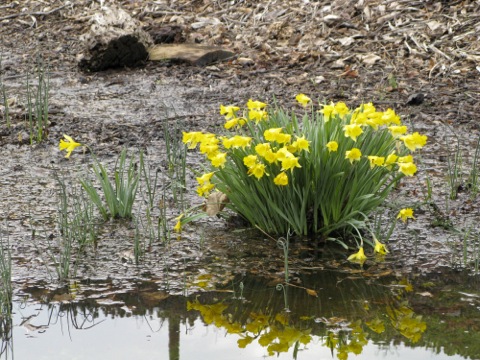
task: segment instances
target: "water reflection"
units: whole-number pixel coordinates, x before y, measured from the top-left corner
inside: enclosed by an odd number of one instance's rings
[[[388,277],[366,277],[362,275],[323,271],[311,276],[298,276],[281,291],[276,290],[276,279],[267,280],[251,277],[238,277],[225,288],[186,297],[168,295],[157,290],[154,283],[144,282],[129,291],[115,291],[103,284],[103,291],[94,292],[84,284],[79,284],[72,295],[72,287],[63,289],[64,294],[30,289],[30,293],[45,301],[55,301],[46,304],[14,303],[12,326],[2,327],[2,359],[116,359],[247,359],[268,356],[283,359],[413,359],[417,358],[448,359],[444,353],[457,354],[449,359],[477,359],[478,333],[473,331],[478,324],[472,315],[480,311],[480,297],[472,292],[438,292],[450,294],[452,303],[457,303],[463,298],[469,300],[465,304],[471,313],[462,308],[473,326],[455,329],[445,338],[442,321],[451,326],[448,319],[439,320],[438,313],[434,313],[436,293],[432,290],[427,297],[424,284],[414,288],[408,280]],[[470,337],[452,351],[456,336],[471,330]],[[438,298],[446,308],[451,309],[444,298]],[[464,320],[458,314],[457,327]]]
[[[402,335],[405,341],[416,343],[420,340],[427,327],[421,316],[416,314],[410,307],[407,294],[413,290],[407,281],[385,283],[377,279],[376,281],[325,271],[320,275],[310,278],[303,278],[302,284],[321,284],[322,288],[316,289],[295,285],[285,284],[281,287],[275,287],[282,292],[279,294],[263,285],[250,282],[242,286],[248,290],[241,301],[229,299],[213,302],[197,300],[187,302],[187,310],[197,310],[206,324],[222,328],[226,333],[238,335],[237,347],[244,348],[254,342],[265,348],[269,356],[291,351],[295,360],[300,349],[304,349],[316,339],[339,359],[344,360],[351,354],[361,354],[364,346],[373,338],[379,338],[382,333],[390,339]],[[282,307],[282,303],[288,307]]]

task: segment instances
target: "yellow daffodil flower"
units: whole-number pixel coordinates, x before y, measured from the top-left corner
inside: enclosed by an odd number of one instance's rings
[[[262,110],[259,110],[253,109],[248,112],[248,116],[249,120],[253,120],[254,121],[258,124],[259,122],[268,118],[268,114],[266,111]]]
[[[222,137],[222,144],[225,149],[230,149],[232,146],[233,142],[233,138]]]
[[[288,177],[286,173],[282,171],[274,178],[274,184],[278,185],[279,186],[284,186],[288,185]]]
[[[292,143],[292,146],[296,148],[297,151],[302,150],[309,152],[309,142],[306,138],[305,140],[305,136],[299,137],[297,136],[296,140]]]
[[[212,166],[217,167],[224,167],[224,165],[226,161],[226,153],[219,153],[216,155],[211,159],[210,158]]]
[[[281,161],[282,167],[281,169],[282,171],[293,170],[293,168],[298,167],[296,168],[301,168],[301,166],[298,161],[298,158],[296,157],[287,157]]]
[[[265,140],[272,142],[277,140],[278,135],[282,133],[283,129],[281,128],[271,128],[264,131],[264,136]]]
[[[203,135],[203,133],[199,132],[183,132],[183,135],[182,142],[189,145],[188,147],[189,149],[193,149],[196,148],[196,147]]]
[[[279,143],[279,144],[283,144],[288,143],[291,141],[291,135],[289,134],[284,134],[282,133],[277,135],[275,141]]]
[[[413,215],[413,209],[411,208],[405,208],[400,210],[398,216],[397,214],[397,218],[399,218],[404,222],[406,223],[409,218],[414,219],[415,219]]]
[[[236,126],[240,127],[239,128],[246,124],[247,120],[245,118],[241,117],[242,118],[234,118],[226,121],[224,125],[225,129],[229,130],[230,129]]]
[[[324,121],[327,122],[335,115],[334,110],[335,110],[334,105],[332,102],[330,105],[323,105],[323,107],[319,112],[323,114]]]
[[[296,95],[295,99],[296,99],[298,103],[305,107],[311,102],[311,99],[307,96],[301,93],[301,94]]]
[[[225,122],[224,127],[224,128],[228,130],[237,125],[239,121],[238,118],[234,118]]]
[[[397,162],[400,163],[406,163],[413,162],[413,156],[411,155],[406,155],[408,156],[398,157]]]
[[[203,184],[197,188],[197,194],[200,196],[207,197],[210,193],[211,191],[215,186],[216,185],[209,182]]]
[[[383,124],[382,118],[381,117],[381,113],[376,112],[372,114],[367,116],[367,119],[366,124],[368,125],[376,131],[378,130],[379,126],[382,126]]]
[[[344,133],[345,137],[349,137],[352,138],[353,141],[356,141],[357,137],[361,135],[363,132],[363,131],[360,125],[356,124],[352,124],[348,125],[345,125],[343,129],[344,129]]]
[[[342,118],[347,114],[350,112],[350,111],[347,105],[343,102],[339,102],[334,105],[334,110],[335,114],[337,114]]]
[[[74,149],[82,145],[83,144],[74,141],[72,137],[69,136],[64,134],[63,137],[64,135],[65,140],[61,139],[60,138],[59,146],[59,150],[61,151],[65,150],[67,154],[66,153],[65,158],[69,158]]]
[[[395,113],[395,111],[389,108],[384,112],[382,114],[382,119],[384,124],[387,125],[392,124],[401,125],[400,117]]]
[[[427,136],[425,135],[421,135],[417,132],[414,133],[409,135],[406,135],[399,138],[404,142],[404,143],[407,148],[411,151],[414,152],[416,149],[421,148],[426,144],[427,140]]]
[[[391,134],[394,138],[397,138],[406,133],[408,129],[407,130],[407,126],[399,126],[395,125],[393,126],[389,126],[388,128]]]
[[[236,106],[226,106],[220,105],[220,114],[225,116],[225,119],[228,120],[235,118],[236,118],[236,112],[241,109],[240,108]]]
[[[202,177],[197,177],[196,179],[199,184],[202,185],[206,183],[209,183],[211,179],[214,174],[214,172],[209,172],[211,173],[206,173],[201,176]]]
[[[232,147],[235,148],[241,148],[245,149],[245,147],[250,146],[250,141],[251,143],[252,139],[251,137],[236,135],[232,138]]]
[[[271,147],[270,143],[260,143],[255,146],[255,152],[259,155],[263,157],[264,157],[267,152],[271,150]]]
[[[350,160],[351,163],[353,163],[353,161],[359,161],[362,155],[360,150],[357,148],[353,148],[349,151],[346,151],[346,155],[345,158]]]
[[[287,147],[283,147],[277,151],[276,154],[276,159],[280,161],[284,161],[287,158],[293,158],[294,156],[288,149]]]
[[[366,125],[367,125],[368,119],[368,117],[366,113],[362,112],[354,112],[350,121],[351,124]]]
[[[388,253],[388,251],[386,248],[385,244],[382,243],[375,237],[373,238],[375,243],[374,246],[374,252],[378,253],[382,255],[384,255]]]
[[[385,160],[385,158],[384,157],[374,156],[369,156],[367,157],[370,163],[370,166],[372,169],[376,166],[381,166],[384,164]]]
[[[355,112],[360,112],[366,114],[367,116],[376,112],[376,109],[372,102],[368,102],[370,103],[363,104],[357,108],[356,107]]]
[[[251,99],[249,99],[247,103],[247,108],[250,110],[260,110],[264,109],[267,105],[268,104],[258,101],[254,101]]]
[[[416,165],[412,162],[407,162],[409,163],[398,163],[399,169],[400,172],[407,176],[412,176],[416,173],[417,169]]]
[[[256,155],[249,155],[245,157],[244,156],[243,161],[244,165],[248,167],[249,168],[253,167],[257,162],[257,160],[258,160]]]
[[[392,153],[388,155],[385,161],[385,164],[383,164],[387,167],[393,164],[398,161],[398,157],[393,151]]]
[[[271,163],[275,163],[273,162],[277,161],[277,154],[271,150],[268,150],[263,156],[266,161],[271,164]]]
[[[256,177],[259,181],[264,175],[268,175],[265,171],[265,165],[262,163],[257,163],[250,167],[248,171],[248,175],[252,175]]]
[[[213,141],[211,142],[204,142],[200,143],[200,148],[199,148],[201,153],[206,154],[208,158],[209,158],[217,154],[219,150],[218,143],[217,141]]]
[[[177,219],[177,222],[173,229],[175,232],[180,233],[182,229],[182,225],[181,220],[184,215],[185,214],[181,214],[181,215],[175,218],[176,221]]]
[[[329,152],[336,152],[338,148],[338,143],[335,141],[331,141],[327,143],[326,146]]]
[[[347,259],[349,261],[361,264],[361,265],[366,261],[367,257],[365,256],[363,247],[360,247],[357,253],[355,253],[349,256]]]

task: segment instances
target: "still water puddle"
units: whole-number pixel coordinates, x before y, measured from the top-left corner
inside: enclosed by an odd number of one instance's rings
[[[414,284],[404,278],[372,277],[328,271],[316,274],[292,279],[292,284],[280,286],[273,281],[251,277],[237,277],[227,288],[184,296],[134,296],[124,293],[77,301],[71,293],[68,303],[60,301],[41,304],[32,297],[21,302],[14,302],[11,331],[3,326],[2,359],[204,359],[261,359],[267,357],[285,359],[480,359],[480,298],[477,281],[458,287],[452,279],[450,284],[441,277],[417,280]],[[157,299],[153,307],[151,299]]]

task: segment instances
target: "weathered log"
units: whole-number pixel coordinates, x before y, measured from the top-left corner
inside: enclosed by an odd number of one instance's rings
[[[142,30],[141,23],[130,16],[127,12],[120,8],[115,6],[102,7],[100,11],[92,16],[92,24],[88,32],[81,36],[85,50],[79,57],[79,66],[83,69],[89,71],[101,71],[109,68],[124,67],[134,67],[144,64],[148,57],[148,49],[153,43],[149,34]]]

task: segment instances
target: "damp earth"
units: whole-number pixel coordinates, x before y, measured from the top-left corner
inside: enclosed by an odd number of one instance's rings
[[[111,69],[93,73],[80,71],[76,56],[82,51],[79,39],[100,4],[94,1],[7,1],[0,5],[0,190],[0,236],[12,259],[13,322],[2,326],[2,357],[19,359],[40,358],[105,358],[106,352],[117,358],[168,356],[172,358],[251,358],[279,354],[285,358],[393,358],[478,359],[480,295],[477,274],[480,258],[480,245],[477,167],[480,64],[478,3],[473,1],[437,2],[290,1],[286,2],[204,1],[116,1],[153,34],[172,32],[173,41],[222,46],[237,54],[231,59],[198,67],[170,61],[148,61],[140,67]],[[321,103],[343,101],[352,107],[369,100],[382,110],[393,108],[412,129],[428,135],[428,143],[421,153],[416,177],[405,178],[379,213],[378,221],[386,230],[402,206],[415,208],[415,219],[405,224],[399,221],[386,243],[390,252],[383,261],[368,260],[362,267],[348,262],[346,250],[331,243],[317,243],[305,238],[290,238],[287,266],[284,251],[277,241],[236,221],[218,217],[204,218],[186,225],[180,235],[172,231],[176,218],[187,208],[203,203],[195,191],[197,174],[204,159],[194,151],[185,152],[181,131],[219,130],[223,125],[219,104],[244,104],[251,98],[300,110],[294,99],[297,93],[305,93]],[[69,279],[58,281],[57,267],[63,238],[58,225],[60,181],[77,189],[81,177],[91,177],[93,154],[109,169],[113,169],[123,148],[136,160],[143,150],[147,180],[141,181],[131,220],[98,221],[98,238],[73,255]],[[48,116],[42,141],[32,140],[27,95],[36,93],[42,73],[48,81]],[[57,147],[64,133],[92,149],[78,148],[67,160]],[[97,339],[124,338],[107,349]],[[91,354],[77,345],[84,342],[95,344]],[[44,344],[58,343],[53,352]],[[33,351],[34,339],[43,344]],[[186,162],[186,174],[177,171]],[[140,329],[130,338],[128,329]]]

